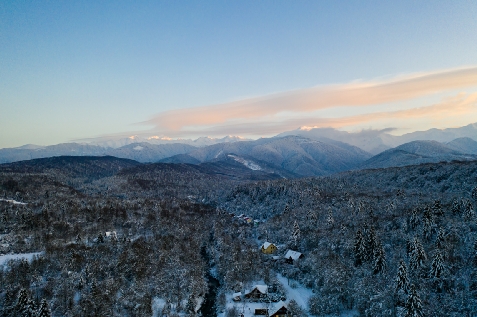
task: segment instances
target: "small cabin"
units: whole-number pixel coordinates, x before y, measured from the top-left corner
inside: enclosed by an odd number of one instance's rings
[[[293,264],[294,262],[295,261],[304,257],[305,256],[301,253],[296,251],[290,250],[288,250],[284,257],[286,263]]]
[[[265,297],[268,293],[268,286],[266,285],[256,285],[254,288],[245,294],[245,298],[252,299],[257,299]]]
[[[240,292],[236,292],[238,293],[233,293],[232,298],[232,300],[236,302],[241,301],[241,299],[242,293]]]
[[[284,317],[288,316],[288,310],[284,302],[283,301],[279,301],[270,311],[271,311],[270,317]]]
[[[276,245],[275,245],[272,243],[268,242],[264,242],[262,246],[261,247],[261,252],[265,254],[273,254],[277,249]]]

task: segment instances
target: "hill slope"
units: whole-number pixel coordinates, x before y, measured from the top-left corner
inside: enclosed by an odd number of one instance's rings
[[[477,156],[459,152],[443,144],[436,141],[413,141],[385,151],[369,159],[360,166],[360,169],[377,168],[395,167],[425,163],[433,163],[456,160],[470,160],[477,159]]]

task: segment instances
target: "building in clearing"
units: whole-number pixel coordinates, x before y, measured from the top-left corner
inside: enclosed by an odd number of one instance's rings
[[[241,297],[242,293],[240,292],[236,292],[238,293],[233,293],[232,297],[233,301],[241,301]]]
[[[264,315],[272,317],[287,317],[288,315],[288,310],[285,303],[282,300],[274,305],[270,309],[264,308],[256,308],[255,311],[255,315]]]
[[[293,264],[293,262],[304,257],[305,256],[301,253],[296,251],[290,250],[288,250],[284,257],[286,263]]]
[[[249,291],[245,293],[245,298],[249,298],[248,299],[252,298],[254,299],[266,297],[268,293],[268,286],[266,285],[257,285]]]
[[[265,254],[273,254],[277,249],[276,245],[272,243],[268,242],[264,242],[262,246],[261,247],[261,252]]]
[[[270,309],[271,315],[270,313],[270,317],[284,317],[288,316],[288,311],[286,305],[283,301],[281,301],[277,303]]]

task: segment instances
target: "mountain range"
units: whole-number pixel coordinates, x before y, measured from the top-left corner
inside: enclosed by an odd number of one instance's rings
[[[62,156],[110,156],[132,160],[139,163],[170,163],[200,166],[216,173],[237,176],[243,167],[248,171],[255,171],[251,178],[266,179],[278,177],[290,178],[312,176],[321,176],[351,170],[411,165],[434,162],[458,160],[477,160],[477,124],[471,124],[466,127],[440,130],[434,129],[406,134],[402,136],[393,136],[385,131],[365,131],[351,133],[328,128],[300,129],[282,133],[274,137],[251,140],[230,136],[221,139],[201,138],[180,143],[184,140],[169,140],[157,138],[143,138],[133,137],[125,139],[103,140],[95,144],[69,143],[47,146],[25,145],[21,147],[0,149],[0,164],[39,158]],[[269,176],[257,176],[264,173]]]

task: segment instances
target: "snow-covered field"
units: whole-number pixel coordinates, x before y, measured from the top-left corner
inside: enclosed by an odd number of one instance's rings
[[[8,261],[17,259],[21,259],[23,258],[29,261],[31,261],[32,260],[34,256],[39,256],[43,253],[41,252],[37,252],[33,253],[28,253],[12,254],[0,255],[0,266],[2,266],[8,263]]]

